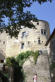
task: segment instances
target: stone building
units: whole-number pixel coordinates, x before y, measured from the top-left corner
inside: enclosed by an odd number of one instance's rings
[[[52,62],[55,62],[55,28],[52,33],[46,43],[46,45],[49,49],[49,54],[51,55],[49,55],[51,59]]]
[[[40,52],[42,54],[38,57],[36,65],[34,65],[33,60],[33,59],[31,56],[28,60],[27,59],[23,65],[23,68],[26,75],[26,80],[25,78],[26,81],[24,82],[33,82],[33,77],[35,73],[37,73],[38,79],[38,81],[36,82],[51,82],[50,74],[49,65],[48,53],[49,51],[49,45],[48,47],[45,45],[47,40],[48,40],[48,39],[50,35],[50,30],[48,22],[47,22],[43,20],[40,20],[36,21],[32,20],[30,21],[35,27],[36,28],[31,28],[25,27],[24,29],[24,26],[21,26],[22,30],[21,28],[19,34],[17,38],[14,37],[10,38],[10,36],[5,31],[2,33],[0,33],[0,61],[3,61],[5,58],[14,56],[15,58],[19,53],[24,52],[29,50],[33,51],[37,51],[36,50]],[[3,53],[1,53],[2,50]]]
[[[35,27],[36,28],[31,28],[25,27],[27,28],[23,28],[25,26],[22,26],[22,29],[21,29],[19,33],[18,38],[12,37],[11,39],[9,35],[7,35],[9,34],[4,31],[3,33],[0,33],[0,51],[4,52],[1,54],[5,56],[5,59],[7,57],[16,56],[19,54],[17,53],[23,52],[29,50],[31,50],[36,51],[34,50],[46,51],[47,49],[45,45],[46,42],[50,35],[50,31],[48,22],[41,20],[37,21],[33,21],[32,19],[31,23],[33,23]]]
[[[34,50],[32,51],[38,50],[43,51],[41,50],[46,50],[46,48],[45,44],[50,35],[50,32],[49,25],[46,21],[40,20],[38,22],[32,21],[30,21],[34,24],[35,28],[35,29],[28,28],[28,27],[21,29],[19,34],[18,37],[19,42],[20,46],[19,47],[19,51],[21,52],[29,50]]]
[[[50,82],[55,82],[55,28],[52,33],[46,43],[46,45],[49,49],[49,53],[47,54],[49,54],[49,58],[51,69],[51,79],[52,81]]]

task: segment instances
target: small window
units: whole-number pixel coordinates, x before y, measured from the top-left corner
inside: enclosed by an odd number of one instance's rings
[[[43,44],[43,41],[42,42]]]
[[[41,29],[41,34],[43,34],[43,29]]]
[[[42,53],[42,50],[39,50],[39,55],[43,54]]]
[[[4,63],[4,60],[1,60],[1,63]]]
[[[40,44],[40,38],[38,38],[38,44]]]
[[[1,39],[0,41],[1,43]]]
[[[30,41],[28,41],[28,46],[30,43]]]
[[[18,37],[15,38],[18,39]]]
[[[24,43],[21,43],[21,49],[25,48],[24,47]]]
[[[41,28],[41,33],[42,35],[46,35],[46,30],[42,29]]]
[[[4,63],[4,60],[0,60],[0,63]]]
[[[26,32],[22,32],[22,39],[25,35],[26,37]]]
[[[46,30],[44,30],[44,35],[46,35]]]
[[[37,22],[37,25],[39,25],[39,22]]]
[[[5,44],[5,41],[3,41],[3,44]]]

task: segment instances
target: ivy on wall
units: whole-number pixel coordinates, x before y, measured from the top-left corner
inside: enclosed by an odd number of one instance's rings
[[[39,55],[39,52],[38,51],[32,52],[34,51],[25,51],[27,52],[23,52],[19,54],[16,58],[16,61],[20,63],[18,64],[22,66],[25,61],[31,56],[33,57],[35,65],[37,60],[37,59]]]
[[[26,81],[25,80],[25,76],[23,71],[22,66],[27,59],[29,59],[29,57],[33,57],[35,65],[37,60],[37,59],[39,55],[39,52],[38,51],[32,52],[34,51],[25,51],[27,52],[23,52],[19,54],[16,58],[12,57],[10,58],[9,56],[6,60],[5,69],[3,72],[4,79],[5,78],[8,80],[9,80],[11,74],[12,76],[11,80],[15,81],[13,82],[19,82],[17,81],[22,82]],[[12,67],[12,71],[11,69]],[[10,81],[6,81],[8,82]],[[2,75],[1,74],[1,76],[2,76]],[[5,81],[6,80],[4,80],[4,81]]]

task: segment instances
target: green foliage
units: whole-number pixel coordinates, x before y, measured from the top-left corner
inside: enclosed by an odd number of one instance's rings
[[[37,1],[39,4],[49,1],[51,2],[52,0],[0,0],[0,27],[6,27],[7,27],[7,28],[6,32],[10,33],[8,34],[12,36],[10,37],[15,36],[15,38],[18,34],[21,28],[19,27],[22,25],[30,27],[28,28],[33,27],[33,24],[30,24],[30,19],[36,18],[37,19],[34,15],[27,11],[28,12],[24,12],[24,8],[29,7],[34,3],[32,2],[36,2]],[[3,19],[5,18],[8,18],[8,27],[6,25],[6,24]],[[13,26],[13,28],[12,29],[8,28],[11,26]],[[17,29],[17,24],[19,24],[18,28]],[[25,23],[24,24],[24,22],[25,22]]]
[[[33,57],[35,65],[37,60],[37,59],[39,55],[39,52],[37,50],[35,53],[34,51]]]
[[[3,73],[6,78],[9,78],[9,74],[7,73]]]
[[[6,64],[9,66],[11,66],[12,65],[11,60],[11,58],[9,56],[6,60]]]
[[[16,59],[17,63],[18,61],[20,66],[21,65],[22,66],[25,61],[25,60],[29,58],[29,56],[30,56],[34,53],[31,51],[25,51],[27,52],[23,52],[18,55]]]
[[[12,75],[14,82],[23,82],[24,80],[24,76],[23,71],[21,65],[20,67],[18,62],[16,62],[16,59],[12,57],[11,58],[7,58],[6,61],[6,65],[11,68],[12,66],[13,72],[13,77]],[[9,73],[9,72],[8,71],[8,73]]]
[[[19,19],[15,18],[18,16],[20,20],[20,15],[22,14],[25,7],[30,7],[33,3],[34,2],[36,1],[40,3],[40,4],[45,2],[50,1],[51,2],[53,0],[0,0],[0,22],[1,21],[3,20],[1,18],[5,18],[5,16],[10,18],[9,19],[13,22],[16,20],[16,21]],[[15,17],[12,16],[16,15],[15,16]]]
[[[3,82],[10,82],[8,80],[8,76],[3,73],[5,72],[1,71],[0,72],[0,77],[2,81]]]
[[[18,64],[22,66],[25,61],[31,56],[33,56],[34,62],[35,64],[37,60],[39,53],[38,55],[38,51],[35,52],[31,51],[28,51],[21,53],[16,57],[16,61],[20,63]]]
[[[55,69],[55,62],[52,62],[51,66],[50,67],[51,70]]]

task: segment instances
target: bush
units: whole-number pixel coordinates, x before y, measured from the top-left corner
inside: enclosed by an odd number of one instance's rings
[[[34,62],[35,64],[37,60],[39,54],[38,51],[32,52],[34,51],[26,51],[24,54],[24,52],[19,54],[16,58],[16,61],[20,63],[18,64],[22,66],[25,61],[31,56],[33,56]]]
[[[7,58],[6,61],[6,66],[7,64],[10,69],[9,68],[10,72],[12,76],[13,82],[23,82],[24,80],[24,76],[23,71],[21,66],[19,66],[19,64],[16,60],[15,58],[11,57],[12,58]],[[21,59],[22,59],[22,58],[21,57]],[[12,71],[11,69],[12,68]],[[9,72],[8,71],[8,73],[9,73]]]
[[[37,59],[39,55],[39,52],[37,51],[35,51],[33,55],[34,63],[36,64]]]
[[[50,67],[51,71],[52,70],[55,68],[55,62],[52,62],[51,66]]]

